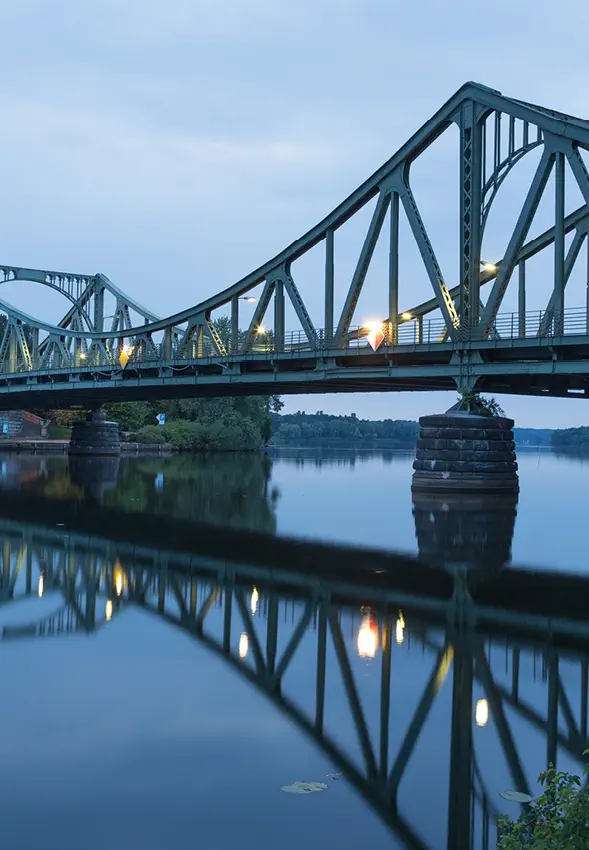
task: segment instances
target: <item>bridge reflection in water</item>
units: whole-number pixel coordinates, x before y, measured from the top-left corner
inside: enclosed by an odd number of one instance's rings
[[[489,504],[486,511],[454,501],[414,502],[419,547],[432,566],[408,557],[348,550],[260,535],[269,554],[265,562],[250,532],[231,532],[203,541],[204,552],[185,538],[174,549],[153,545],[148,538],[138,546],[137,529],[127,529],[132,541],[109,527],[108,536],[89,532],[82,514],[68,516],[65,530],[52,524],[30,524],[14,516],[0,520],[1,606],[23,598],[57,594],[61,601],[57,609],[40,619],[2,628],[3,653],[11,641],[96,632],[134,606],[191,636],[252,686],[309,737],[405,847],[437,849],[444,840],[425,838],[421,824],[404,812],[401,790],[420,738],[435,715],[439,740],[451,742],[447,770],[439,772],[439,795],[447,795],[447,848],[493,847],[500,799],[488,778],[474,738],[475,726],[493,726],[514,789],[533,793],[535,775],[523,761],[511,716],[543,735],[545,764],[564,758],[580,766],[587,742],[589,626],[577,612],[586,605],[588,591],[584,579],[568,577],[561,586],[561,600],[554,600],[550,575],[534,599],[527,598],[526,588],[541,579],[529,571],[507,569],[516,503]],[[397,658],[406,652],[429,669],[422,692],[412,699],[409,721],[401,724],[394,679]],[[338,734],[326,695],[333,676],[341,683],[353,737]],[[303,658],[313,657],[313,696],[310,708],[290,684],[289,673]],[[358,675],[358,656],[378,669],[377,712],[367,710],[375,680]],[[522,682],[531,672],[540,695],[533,705],[524,699]],[[436,703],[451,690],[451,711],[435,713]],[[520,593],[514,610],[512,595]]]

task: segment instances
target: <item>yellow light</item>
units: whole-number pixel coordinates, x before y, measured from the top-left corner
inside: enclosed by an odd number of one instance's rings
[[[124,369],[129,361],[129,357],[125,350],[123,349],[120,354],[119,358],[119,362],[122,368]]]
[[[259,594],[258,589],[254,587],[252,591],[250,606],[252,614],[256,614],[259,598]]]
[[[481,699],[477,701],[475,712],[475,719],[476,725],[482,727],[486,725],[488,721],[489,717],[489,712],[488,701],[485,699]]]
[[[256,330],[256,333],[259,335],[264,335],[267,333],[267,329],[265,328],[261,325],[259,325]]]
[[[105,614],[106,620],[107,622],[111,620],[113,611],[113,605],[112,600],[108,599],[106,603]]]
[[[363,328],[369,331],[374,332],[382,330],[383,322],[381,321],[369,321],[363,324]]]
[[[405,321],[411,320],[413,317],[411,312],[403,312],[401,315],[401,319]]]
[[[87,358],[87,354],[84,352],[80,352],[79,356],[80,360],[84,360]]]
[[[114,569],[114,582],[116,594],[117,596],[121,596],[124,585],[124,573],[118,561]]]
[[[43,596],[44,590],[44,576],[40,575],[39,579],[38,588],[38,595],[40,599]]]
[[[404,622],[399,618],[396,622],[396,629],[395,631],[396,641],[398,645],[402,644],[404,639]]]
[[[240,637],[238,650],[240,659],[244,659],[247,656],[249,648],[249,639],[247,633],[243,632]]]
[[[497,271],[497,267],[494,263],[486,262],[481,261],[481,264],[484,271],[491,272],[495,272]]]
[[[363,618],[358,634],[357,643],[358,653],[361,658],[374,658],[378,648],[378,629],[371,614],[366,614]]]

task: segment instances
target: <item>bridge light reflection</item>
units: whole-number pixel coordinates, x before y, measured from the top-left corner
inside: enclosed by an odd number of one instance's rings
[[[374,658],[378,649],[379,639],[378,627],[371,611],[364,615],[358,632],[357,643],[358,654],[362,658]]]
[[[243,632],[240,637],[238,651],[240,659],[244,659],[247,656],[249,648],[249,639],[247,633]]]
[[[257,611],[258,604],[259,598],[259,593],[256,587],[253,587],[250,603],[250,606],[252,614],[255,615]]]
[[[403,321],[407,321],[412,320],[413,316],[411,312],[405,312],[401,313],[401,318]]]
[[[114,572],[114,583],[116,594],[117,596],[121,596],[124,586],[124,578],[125,580],[124,572],[118,561],[115,565]]]
[[[260,335],[264,335],[267,334],[267,330],[263,325],[259,325],[256,329],[256,334]]]
[[[475,712],[475,719],[476,725],[482,727],[486,725],[488,721],[489,717],[489,710],[488,701],[485,699],[481,699],[477,701]]]
[[[396,641],[398,645],[402,644],[404,640],[404,636],[405,624],[403,613],[399,610],[399,615],[396,624],[395,633]]]
[[[113,604],[112,600],[108,599],[106,603],[105,612],[105,617],[107,622],[111,620],[113,612]]]
[[[38,587],[38,595],[40,599],[43,596],[44,590],[44,577],[42,573],[39,578]]]

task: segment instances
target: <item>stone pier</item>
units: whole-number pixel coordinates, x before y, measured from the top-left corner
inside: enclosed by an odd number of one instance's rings
[[[511,492],[519,490],[519,483],[513,433],[513,420],[502,417],[481,415],[455,410],[443,414],[420,417],[420,435],[418,440],[412,485],[414,491],[422,490],[442,492],[454,491],[461,492]]]
[[[87,416],[86,421],[78,422],[73,425],[69,449],[69,454],[76,455],[117,455],[121,452],[119,426],[117,422],[106,421],[106,415],[101,411],[95,411]]]

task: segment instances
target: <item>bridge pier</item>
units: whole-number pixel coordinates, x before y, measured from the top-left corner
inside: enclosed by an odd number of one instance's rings
[[[486,416],[456,410],[452,410],[444,414],[420,417],[420,430],[411,490],[425,490],[441,492],[513,492],[519,489],[515,448],[513,440],[513,420],[502,417]]]
[[[120,441],[119,426],[117,422],[106,421],[106,416],[101,410],[95,410],[88,415],[86,421],[75,423],[72,428],[72,433],[69,448],[69,454],[76,455],[120,455]]]

